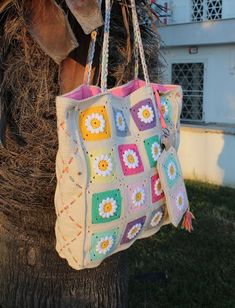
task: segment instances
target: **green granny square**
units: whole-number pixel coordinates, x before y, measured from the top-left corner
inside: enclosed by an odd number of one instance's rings
[[[91,238],[90,255],[90,261],[94,261],[106,258],[109,255],[115,250],[119,237],[119,230],[120,229],[116,228],[115,229],[103,232],[95,233],[93,233]]]
[[[161,96],[160,101],[161,99],[161,110],[165,120],[168,123],[172,123],[172,104],[169,99],[165,96]]]
[[[175,183],[176,183],[180,175],[180,172],[178,164],[174,158],[173,155],[170,154],[167,159],[164,165],[164,168],[165,176],[167,180],[169,187],[172,188]]]
[[[157,161],[160,155],[161,155],[161,151],[160,138],[159,136],[154,136],[144,140],[144,144],[145,148],[148,158],[150,166],[151,167],[155,167],[157,163]]]
[[[92,199],[92,223],[95,224],[111,222],[112,221],[120,218],[121,214],[121,209],[122,199],[121,194],[119,189],[115,189],[117,190],[111,190],[103,192],[93,194]]]

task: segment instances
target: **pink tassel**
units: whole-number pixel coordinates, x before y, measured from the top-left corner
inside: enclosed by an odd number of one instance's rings
[[[180,228],[187,230],[185,231],[191,232],[193,229],[192,223],[192,219],[195,219],[194,215],[188,210],[187,211],[184,216],[182,224],[182,227]]]

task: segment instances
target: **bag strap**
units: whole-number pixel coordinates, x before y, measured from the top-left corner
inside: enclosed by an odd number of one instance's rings
[[[111,5],[110,0],[105,0],[105,13],[104,32],[103,42],[102,53],[101,72],[101,90],[102,92],[106,92],[107,90],[107,84],[108,68],[109,48],[110,27]]]
[[[91,80],[91,76],[93,61],[94,60],[95,48],[97,37],[98,29],[97,29],[91,32],[91,38],[89,46],[87,60],[84,75],[83,83],[89,85]],[[101,9],[102,1],[102,0],[99,0],[99,6]]]
[[[101,76],[101,88],[102,92],[106,92],[107,90],[107,83],[108,69],[109,47],[109,43],[110,21],[110,15],[111,11],[110,4],[110,0],[106,0],[105,5],[105,14],[104,35],[102,53]],[[135,0],[130,0],[131,4],[132,17],[134,33],[135,43],[138,47],[138,49],[136,48],[139,52],[144,75],[145,83],[150,84],[148,71],[146,62],[145,57],[143,45],[141,37],[139,25],[136,8]],[[138,70],[138,66],[136,64],[135,71],[135,77],[137,77]],[[138,63],[137,60],[136,63]]]
[[[140,55],[141,63],[143,71],[145,82],[148,84],[150,84],[149,73],[148,75],[148,70],[145,57],[143,45],[141,35],[138,19],[136,7],[135,0],[130,0],[131,5],[132,17],[133,26],[134,32],[135,41],[137,42],[138,50]]]
[[[134,45],[135,67],[135,79],[138,79],[139,65],[138,59],[140,54],[141,63],[144,75],[145,82],[150,85],[150,81],[144,51],[141,35],[138,19],[136,7],[135,0],[130,0],[131,4],[132,18],[134,34]],[[111,5],[110,0],[105,0],[105,11],[104,34],[102,52],[101,75],[101,89],[103,93],[107,91],[108,63],[109,55],[109,47],[110,27]],[[95,51],[95,47],[97,36],[97,29],[91,33],[91,40],[88,53],[88,60],[85,71],[84,78],[84,83],[90,84],[91,75],[92,67]],[[157,104],[157,108],[159,112],[161,127],[162,125],[162,129],[166,129],[166,124],[161,110],[160,95],[156,90],[155,95],[155,99]],[[99,5],[101,6],[103,0],[99,0]]]
[[[150,84],[149,77],[144,51],[139,25],[136,8],[135,0],[130,0],[131,4],[132,18],[134,34],[134,46],[135,66],[135,70],[134,75],[136,80],[138,78],[139,66],[138,58],[140,54],[142,69],[143,67],[144,78],[147,84]],[[107,91],[108,64],[109,54],[109,48],[110,26],[111,4],[111,0],[105,0],[105,15],[104,30],[104,34],[102,52],[101,75],[101,89],[103,93]],[[88,59],[84,75],[84,83],[90,84],[91,75],[92,67],[95,51],[95,47],[97,35],[97,29],[91,33],[91,40],[88,53]],[[103,0],[99,0],[100,7]]]
[[[89,85],[91,81],[91,77],[93,61],[94,60],[95,48],[96,41],[97,35],[97,30],[93,30],[91,34],[91,38],[89,46],[87,60],[84,75],[83,83]]]

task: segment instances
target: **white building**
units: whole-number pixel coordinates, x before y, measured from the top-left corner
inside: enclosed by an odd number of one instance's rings
[[[169,7],[166,16],[161,18],[167,25],[159,26],[159,32],[165,46],[162,51],[167,64],[164,74],[164,82],[181,84],[184,92],[184,98],[182,116],[181,143],[179,151],[184,177],[191,179],[197,179],[213,183],[235,187],[235,0],[170,0],[166,1],[162,0],[156,3]]]

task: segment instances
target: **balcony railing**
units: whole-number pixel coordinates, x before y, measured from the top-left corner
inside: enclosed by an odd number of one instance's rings
[[[198,22],[216,20],[231,19],[235,18],[235,0],[166,0],[159,0],[155,2],[164,9],[160,12],[158,12],[160,19],[163,24],[176,24]]]

